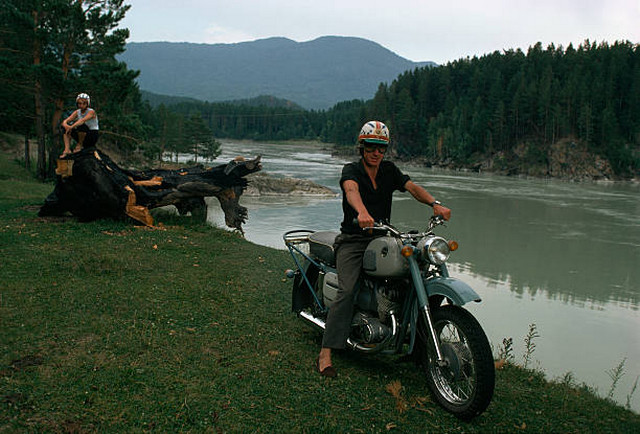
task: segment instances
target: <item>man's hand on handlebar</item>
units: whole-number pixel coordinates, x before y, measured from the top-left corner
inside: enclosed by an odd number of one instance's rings
[[[359,227],[363,229],[368,228],[372,228],[374,225],[375,221],[371,215],[367,212],[363,212],[363,213],[358,214],[357,221]]]
[[[443,218],[448,221],[450,219],[451,215],[451,210],[448,208],[439,204],[435,204],[433,207],[434,213],[434,215],[440,216]]]

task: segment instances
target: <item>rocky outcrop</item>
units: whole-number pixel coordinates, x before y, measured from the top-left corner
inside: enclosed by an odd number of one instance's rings
[[[247,177],[249,183],[244,195],[253,196],[282,195],[307,196],[315,196],[334,197],[338,194],[329,188],[305,179],[287,178],[278,178],[261,173]]]
[[[611,166],[609,162],[601,157],[588,152],[585,146],[577,143],[571,140],[563,140],[553,144],[550,148],[548,153],[549,163],[549,175],[555,178],[568,179],[574,181],[597,180],[610,180],[614,178],[614,174]]]
[[[556,142],[551,145],[543,146],[525,142],[519,144],[513,150],[497,152],[491,155],[477,155],[466,165],[456,164],[451,160],[446,160],[434,162],[425,162],[425,165],[456,170],[468,170],[478,172],[485,172],[510,176],[524,176],[540,178],[553,178],[571,181],[590,181],[613,180],[617,178],[608,160],[590,151],[584,143],[568,138]]]

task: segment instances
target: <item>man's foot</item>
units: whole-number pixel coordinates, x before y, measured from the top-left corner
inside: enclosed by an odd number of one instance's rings
[[[72,153],[66,151],[62,153],[59,157],[61,159],[63,159],[67,157]]]
[[[326,377],[333,378],[337,376],[337,372],[334,367],[330,365],[325,367],[322,370],[320,367],[320,362],[318,357],[316,360],[316,371],[322,376]]]

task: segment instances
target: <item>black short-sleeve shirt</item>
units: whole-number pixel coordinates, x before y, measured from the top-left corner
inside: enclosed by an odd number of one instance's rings
[[[393,162],[382,160],[376,178],[377,189],[373,189],[373,185],[365,170],[363,162],[359,160],[358,162],[348,163],[343,167],[340,184],[343,193],[342,206],[344,218],[340,229],[344,233],[362,233],[361,229],[352,223],[357,217],[357,213],[347,201],[343,185],[345,180],[354,180],[358,185],[361,198],[370,215],[377,221],[390,221],[393,191],[406,191],[404,185],[410,180],[409,176],[402,173]]]

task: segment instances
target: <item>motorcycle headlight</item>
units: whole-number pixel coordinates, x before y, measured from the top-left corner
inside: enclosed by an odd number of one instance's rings
[[[440,265],[444,263],[448,260],[450,253],[450,249],[449,245],[445,239],[440,237],[431,237],[425,240],[424,241],[424,245],[422,249],[423,255],[432,263],[436,265]]]

